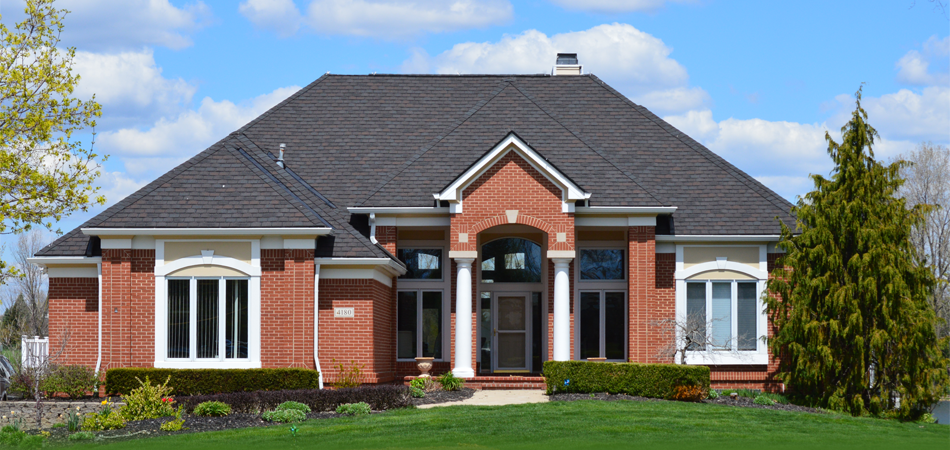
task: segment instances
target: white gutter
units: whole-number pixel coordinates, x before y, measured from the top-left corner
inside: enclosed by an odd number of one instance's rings
[[[314,270],[314,314],[313,337],[313,347],[315,367],[318,372],[318,385],[319,389],[323,389],[323,373],[318,354],[318,337],[319,297],[319,283],[320,265],[315,263]]]
[[[782,235],[657,235],[655,238],[657,242],[776,242],[781,240]]]
[[[94,257],[76,256],[72,257],[68,256],[57,256],[45,257],[41,256],[37,257],[28,258],[27,261],[42,267],[47,267],[47,265],[62,265],[101,264],[101,257]]]
[[[350,213],[355,214],[413,214],[436,215],[448,215],[450,212],[450,208],[446,207],[348,207],[347,209]]]
[[[672,214],[679,208],[675,207],[622,207],[596,206],[592,207],[575,207],[574,215],[597,214]]]
[[[313,228],[81,228],[82,233],[91,236],[122,236],[145,235],[175,236],[188,235],[192,236],[197,235],[251,235],[314,236],[329,235],[334,230],[324,227],[315,227]]]
[[[372,244],[378,245],[378,241],[376,238],[376,220],[375,213],[369,213],[369,223],[371,228],[370,233],[370,239]]]
[[[396,275],[404,275],[407,270],[395,261],[389,258],[314,258],[315,265],[328,266],[366,266],[371,265],[384,266],[386,270]]]
[[[102,295],[103,291],[102,268],[101,262],[97,263],[98,281],[98,333],[97,356],[97,360],[95,370],[96,379],[99,380],[102,355]],[[97,394],[98,396],[98,389]]]

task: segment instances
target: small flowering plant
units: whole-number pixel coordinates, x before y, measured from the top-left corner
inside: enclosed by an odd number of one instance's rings
[[[161,417],[174,416],[176,412],[174,398],[170,395],[173,390],[168,384],[170,377],[162,385],[154,385],[147,376],[144,381],[139,380],[140,387],[132,390],[129,394],[124,397],[125,405],[122,409],[122,414],[128,420],[137,420],[156,419]]]

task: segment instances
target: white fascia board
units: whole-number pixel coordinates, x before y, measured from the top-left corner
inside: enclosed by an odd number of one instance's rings
[[[322,267],[343,266],[365,266],[369,265],[382,266],[383,269],[397,275],[404,275],[407,270],[395,261],[389,258],[334,258],[315,258],[314,263]]]
[[[437,200],[445,200],[453,202],[459,202],[462,189],[476,179],[511,148],[524,158],[545,176],[564,190],[566,194],[565,198],[569,202],[588,199],[591,195],[572,182],[514,134],[510,134],[477,162],[442,191],[434,196]]]
[[[95,265],[101,262],[101,257],[69,256],[58,256],[44,257],[36,257],[28,258],[27,261],[38,266],[45,267],[48,265]]]
[[[575,207],[575,215],[604,215],[608,214],[615,215],[634,215],[638,214],[643,215],[672,214],[679,208],[677,207],[616,207],[595,206],[591,207]]]
[[[378,216],[383,215],[418,216],[426,216],[432,215],[443,216],[441,215],[449,216],[449,207],[348,207],[347,210],[354,214],[369,214],[374,213]]]
[[[158,236],[201,236],[224,235],[247,235],[310,236],[330,235],[333,229],[323,227],[315,228],[81,228],[82,234],[89,236],[128,236],[143,235]]]
[[[781,240],[781,235],[658,235],[655,237],[656,241],[673,242],[776,242]]]

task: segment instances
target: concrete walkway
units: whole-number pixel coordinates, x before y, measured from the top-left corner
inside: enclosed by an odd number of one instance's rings
[[[477,390],[471,398],[460,401],[435,404],[421,405],[417,407],[423,409],[446,406],[465,405],[490,406],[547,402],[549,397],[545,395],[543,390],[527,389],[529,390]]]

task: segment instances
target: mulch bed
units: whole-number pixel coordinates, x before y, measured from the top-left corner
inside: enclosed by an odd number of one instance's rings
[[[702,403],[752,408],[814,413],[823,413],[819,409],[812,408],[789,404],[788,405],[777,403],[772,406],[761,405],[755,404],[753,399],[741,396],[733,400],[728,396],[721,396],[716,399],[706,399]],[[619,394],[615,395],[603,393],[595,394],[563,393],[559,394],[554,394],[549,396],[549,401],[567,401],[590,400],[617,401],[617,400],[640,401],[669,401],[664,399],[649,398]]]
[[[463,388],[457,391],[450,391],[436,390],[425,393],[425,397],[421,398],[412,398],[411,400],[413,405],[417,406],[422,405],[443,403],[459,401],[469,399],[474,395],[475,389]]]

